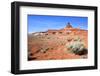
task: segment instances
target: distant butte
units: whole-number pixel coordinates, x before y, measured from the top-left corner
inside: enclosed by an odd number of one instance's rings
[[[71,24],[68,22],[68,25],[67,23],[66,28],[73,28]]]
[[[47,29],[49,30],[42,32],[37,32],[32,34],[39,35],[66,35],[72,33],[74,34],[80,32],[78,31],[83,31],[84,32],[88,30],[84,30],[79,28],[74,28],[70,23],[69,21],[66,26],[64,28],[60,29]]]

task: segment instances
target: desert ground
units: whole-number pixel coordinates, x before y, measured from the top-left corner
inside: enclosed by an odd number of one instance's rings
[[[55,60],[70,59],[84,59],[88,58],[88,31],[86,30],[84,30],[77,28],[70,27],[72,28],[66,27],[68,31],[69,28],[70,30],[70,32],[66,33],[67,34],[62,34],[63,32],[59,34],[58,33],[56,34],[53,33],[53,34],[46,33],[49,31],[44,32],[47,34],[42,33],[38,32],[40,33],[34,33],[28,34],[28,59],[29,61],[34,60]],[[74,31],[71,31],[72,30],[74,29]]]

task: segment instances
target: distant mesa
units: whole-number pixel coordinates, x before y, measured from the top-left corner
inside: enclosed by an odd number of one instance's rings
[[[67,23],[66,28],[73,28],[71,24],[68,22],[68,25]]]
[[[64,28],[60,29],[49,29],[46,31],[42,32],[38,32],[32,33],[36,36],[37,35],[66,35],[72,33],[76,33],[80,31],[86,32],[87,31],[79,28],[74,28],[70,23],[69,21],[66,26]]]

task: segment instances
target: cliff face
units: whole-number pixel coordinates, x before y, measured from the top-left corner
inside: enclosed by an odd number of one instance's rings
[[[34,33],[28,36],[28,60],[49,60],[64,59],[74,59],[83,58],[87,58],[87,53],[82,55],[78,55],[70,52],[70,51],[66,45],[68,45],[73,42],[77,41],[79,39],[81,43],[83,43],[84,46],[87,50],[88,48],[88,31],[86,30],[81,29],[77,28],[73,28],[71,24],[70,26],[69,22],[68,24],[65,28],[61,29],[53,30],[52,29],[45,32],[42,32]]]

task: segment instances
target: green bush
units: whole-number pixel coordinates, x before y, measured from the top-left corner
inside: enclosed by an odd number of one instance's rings
[[[81,40],[77,35],[74,39],[74,41],[81,41]]]
[[[78,41],[73,41],[75,42],[71,42],[67,47],[71,52],[78,55],[82,55],[87,54],[87,48],[85,48],[84,44],[82,42]]]

